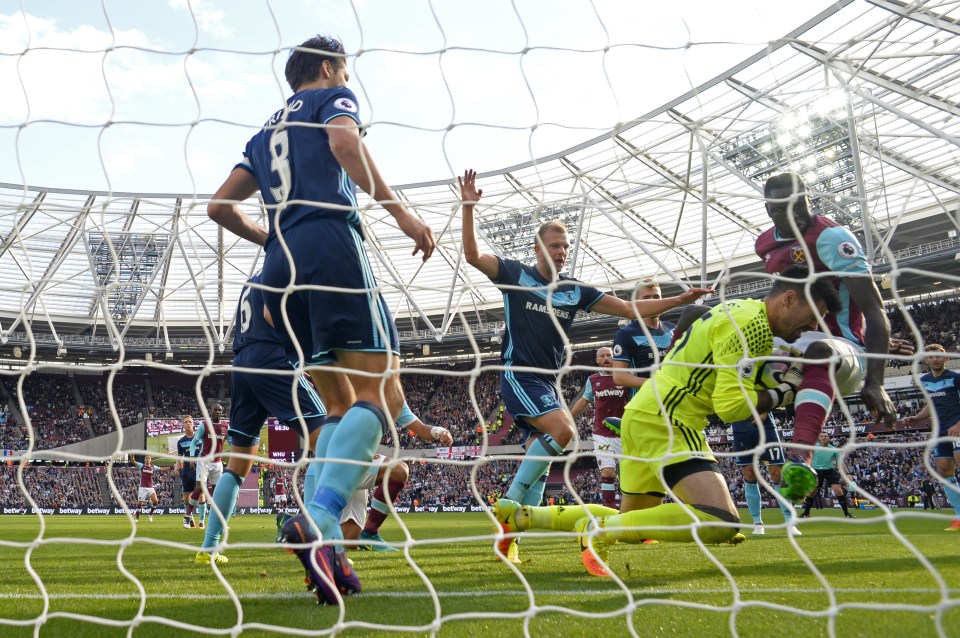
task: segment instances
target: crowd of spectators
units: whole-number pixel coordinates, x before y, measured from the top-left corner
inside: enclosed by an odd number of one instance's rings
[[[97,474],[103,467],[31,466],[24,469],[23,476],[24,484],[31,497],[39,507],[79,507],[87,505],[102,505],[103,499]],[[18,481],[16,466],[0,466],[0,507],[27,507],[28,503]]]
[[[23,400],[34,435],[34,449],[41,450],[52,449],[92,438],[92,434],[85,420],[75,409],[76,397],[71,379],[65,376],[34,373],[24,377],[22,386]],[[0,447],[6,448],[9,443],[20,443],[23,447],[7,449],[24,449],[27,438],[26,428],[5,428],[5,434],[11,437],[0,442]],[[8,396],[18,397],[16,379],[3,379]]]
[[[957,335],[960,328],[960,300],[954,299],[948,299],[931,302],[914,304],[909,309],[911,317],[919,329],[925,343],[938,343],[944,346],[947,352],[954,352],[957,348]],[[891,336],[908,340],[913,343],[917,343],[913,333],[905,318],[904,313],[898,308],[893,308],[886,313],[891,324]],[[908,364],[902,361],[892,361],[891,364],[898,366]]]

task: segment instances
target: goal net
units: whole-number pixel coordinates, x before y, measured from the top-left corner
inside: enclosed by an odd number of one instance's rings
[[[955,622],[958,568],[947,530],[960,530],[949,417],[925,406],[952,390],[926,359],[940,343],[948,380],[957,366],[960,140],[957,86],[960,9],[955,2],[821,2],[787,11],[749,2],[738,8],[691,3],[656,8],[617,2],[499,3],[468,9],[453,3],[329,2],[227,6],[205,0],[174,0],[143,14],[117,4],[81,4],[55,10],[32,2],[0,10],[0,76],[6,89],[0,114],[0,291],[0,512],[0,552],[9,576],[0,586],[0,624],[4,635],[158,635],[181,630],[213,635],[458,634],[716,633],[947,634]],[[864,362],[884,360],[885,389],[898,413],[894,426],[877,423],[859,391],[829,402],[823,429],[837,450],[834,470],[809,500],[789,504],[776,491],[781,450],[762,428],[751,450],[736,450],[732,426],[711,415],[703,430],[739,514],[743,544],[710,544],[694,524],[693,543],[617,544],[605,559],[609,578],[584,573],[579,537],[568,523],[549,529],[500,529],[492,508],[507,496],[531,447],[529,419],[512,412],[500,389],[515,342],[506,292],[538,291],[563,354],[561,367],[531,369],[576,417],[573,438],[543,474],[541,505],[588,514],[585,504],[624,506],[615,469],[624,456],[596,437],[590,375],[605,371],[597,350],[615,347],[623,321],[586,304],[566,331],[554,284],[495,282],[465,260],[459,174],[478,169],[474,230],[481,254],[536,267],[539,225],[558,219],[570,239],[560,272],[631,304],[655,281],[666,298],[712,287],[702,306],[765,297],[773,283],[754,247],[771,224],[763,188],[769,177],[791,171],[805,182],[812,212],[850,231],[872,272],[892,337],[916,350],[862,355]],[[245,144],[290,97],[283,70],[290,51],[316,31],[341,36],[368,149],[401,204],[434,230],[437,251],[424,263],[381,203],[358,193],[370,274],[394,319],[400,340],[399,375],[409,408],[427,427],[420,437],[401,418],[380,441],[384,471],[370,488],[370,520],[384,520],[369,552],[345,543],[364,591],[320,610],[302,586],[301,564],[280,550],[274,516],[304,509],[304,479],[311,465],[306,420],[265,419],[250,475],[241,478],[238,507],[218,548],[230,564],[194,565],[204,531],[183,528],[191,493],[181,485],[177,442],[188,433],[185,414],[210,430],[217,404],[233,419],[232,343],[244,320],[237,310],[246,281],[263,266],[265,250],[217,225],[206,213],[214,191],[241,159]],[[649,378],[660,371],[671,333],[654,322],[636,326],[636,343],[654,344],[646,364],[629,363],[627,373]],[[265,228],[275,211],[259,194],[236,204],[246,219]],[[777,434],[792,452],[794,408],[772,409]],[[310,375],[302,363],[282,372],[294,391]],[[154,505],[138,464],[156,463]],[[517,563],[494,548],[519,537]],[[769,362],[767,355],[740,360],[741,371]],[[662,314],[661,326],[678,323],[680,307]],[[803,266],[816,245],[792,256]]]

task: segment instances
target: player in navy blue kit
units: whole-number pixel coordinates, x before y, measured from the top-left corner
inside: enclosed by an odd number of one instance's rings
[[[640,320],[635,319],[617,330],[614,341],[613,356],[613,379],[616,384],[630,389],[630,398],[653,374],[651,367],[661,361],[671,343],[676,325],[670,322],[660,320],[659,314],[645,316]],[[646,280],[637,290],[637,298],[641,300],[660,300],[662,296],[659,284],[650,280]]]
[[[293,284],[327,288],[294,291],[288,295],[265,293],[265,304],[292,361],[310,367],[310,374],[329,411],[317,442],[314,456],[325,459],[309,512],[324,541],[342,538],[338,518],[367,469],[364,464],[330,463],[337,459],[370,463],[380,439],[404,404],[399,375],[382,376],[399,367],[399,347],[396,329],[375,281],[363,244],[361,221],[355,195],[357,185],[384,207],[400,231],[415,241],[413,253],[428,259],[436,246],[431,229],[409,212],[384,181],[361,139],[360,109],[355,95],[346,86],[349,77],[343,45],[333,37],[315,36],[291,51],[284,73],[294,93],[247,144],[243,157],[208,205],[208,215],[230,231],[266,247],[262,283],[283,289]],[[241,213],[235,202],[245,200],[259,190],[269,214],[268,234]],[[334,547],[323,545],[315,562],[329,575],[335,562]],[[352,369],[371,376],[345,374]]]
[[[928,418],[934,418],[934,424],[931,428],[933,437],[960,437],[960,373],[946,368],[945,348],[939,344],[928,344],[925,349],[928,353],[925,359],[929,372],[920,377],[920,382],[928,396],[928,402],[918,414],[903,419],[908,423],[920,422]],[[940,479],[945,483],[944,492],[955,513],[955,519],[946,531],[960,531],[960,490],[955,474],[957,457],[960,453],[956,446],[956,441],[940,440],[933,449],[933,460]]]
[[[534,240],[536,266],[479,252],[474,227],[474,208],[483,193],[476,186],[476,171],[468,170],[460,180],[463,214],[462,237],[465,260],[502,288],[506,329],[502,347],[503,364],[506,368],[501,374],[500,391],[506,409],[533,431],[526,441],[526,454],[505,496],[505,500],[524,505],[540,505],[552,457],[558,456],[575,435],[575,424],[557,389],[557,374],[562,365],[566,336],[578,311],[591,311],[626,318],[659,314],[677,306],[695,301],[713,290],[690,288],[679,296],[661,300],[640,300],[630,303],[559,273],[564,269],[569,247],[566,230],[557,220],[542,224]],[[498,541],[498,551],[505,558],[516,559],[516,551],[510,549],[514,536]],[[497,515],[504,533],[510,533],[510,508],[497,508]],[[513,371],[520,367],[540,368],[545,372]]]
[[[185,506],[189,506],[189,500],[196,487],[196,462],[189,460],[194,458],[191,454],[192,442],[195,432],[195,425],[192,415],[182,415],[182,421],[184,428],[184,435],[177,442],[177,452],[178,460],[175,467],[180,476],[183,502]],[[190,519],[184,518],[184,527],[189,528],[197,527],[191,515]]]
[[[276,331],[267,322],[261,310],[263,306],[262,291],[255,286],[261,282],[259,273],[248,281],[241,294],[234,329],[231,414],[227,435],[232,452],[225,470],[212,495],[213,511],[200,551],[196,555],[196,563],[209,564],[211,557],[219,563],[227,562],[227,558],[216,551],[226,523],[234,513],[240,486],[253,467],[253,459],[236,455],[257,455],[261,429],[268,416],[275,416],[281,423],[300,430],[301,424],[293,400],[293,383],[297,384],[296,390],[300,410],[307,433],[303,438],[308,441],[309,433],[320,428],[326,412],[320,398],[305,376],[295,379],[291,375],[257,374],[257,370],[293,371]]]

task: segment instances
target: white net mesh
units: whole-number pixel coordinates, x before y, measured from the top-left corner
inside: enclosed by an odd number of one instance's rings
[[[0,623],[7,634],[197,631],[222,635],[253,631],[316,635],[352,630],[461,633],[718,632],[753,635],[775,627],[835,634],[951,633],[957,564],[941,530],[951,524],[950,489],[929,457],[936,443],[929,420],[899,421],[894,435],[875,427],[856,395],[837,402],[825,425],[841,452],[840,474],[856,521],[833,516],[829,487],[797,537],[778,513],[767,468],[756,465],[769,533],[734,548],[703,543],[616,548],[608,580],[585,575],[571,533],[524,532],[520,565],[493,560],[493,518],[482,511],[506,493],[522,455],[523,430],[502,407],[498,381],[505,320],[502,291],[464,261],[456,174],[469,165],[481,169],[476,229],[481,252],[531,263],[533,230],[544,220],[559,218],[570,231],[567,274],[625,299],[635,296],[638,282],[653,275],[668,297],[689,286],[716,286],[718,301],[763,296],[769,286],[753,244],[769,223],[761,191],[767,176],[790,169],[807,181],[814,210],[849,228],[862,245],[885,298],[893,337],[909,340],[921,354],[890,359],[886,386],[902,416],[915,415],[931,396],[917,387],[925,344],[943,343],[950,369],[957,346],[958,220],[957,2],[840,2],[789,12],[696,5],[649,9],[617,3],[498,3],[473,12],[447,3],[331,3],[320,8],[275,2],[241,8],[194,0],[157,5],[150,20],[120,5],[76,5],[60,16],[32,3],[0,10],[0,75],[7,90],[0,111],[0,313],[4,456],[0,487],[4,524],[0,552],[13,575],[0,588]],[[438,448],[397,427],[381,450],[408,467],[407,486],[387,520],[384,534],[402,554],[352,553],[365,593],[335,610],[310,609],[295,561],[277,551],[269,509],[278,479],[300,503],[306,460],[280,427],[265,426],[261,455],[270,461],[247,478],[223,551],[233,562],[214,571],[191,564],[200,540],[180,526],[179,480],[164,469],[158,474],[159,514],[152,527],[131,522],[141,474],[125,461],[147,453],[171,466],[185,412],[210,423],[209,405],[230,402],[230,351],[242,285],[264,260],[261,249],[222,230],[206,216],[206,204],[247,140],[288,95],[281,70],[289,49],[307,37],[304,25],[342,36],[372,153],[402,202],[437,233],[437,252],[423,265],[384,209],[361,198],[372,268],[401,335],[401,376],[409,404],[424,423],[449,429],[454,444]],[[574,446],[549,472],[545,497],[558,504],[602,502],[588,411],[578,420]],[[613,343],[617,319],[581,312],[569,335],[557,386],[573,406],[595,366],[594,350]],[[706,429],[736,505],[747,506],[728,431],[717,422]],[[258,197],[239,204],[252,221],[266,226],[267,213]],[[781,436],[791,437],[790,417],[781,415]]]

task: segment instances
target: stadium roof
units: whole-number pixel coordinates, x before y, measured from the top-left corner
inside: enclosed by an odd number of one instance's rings
[[[605,289],[626,293],[644,276],[679,285],[726,282],[725,295],[749,292],[762,268],[753,252],[754,238],[768,226],[760,191],[766,176],[785,169],[800,172],[815,193],[814,206],[857,232],[880,272],[891,272],[893,288],[905,295],[953,290],[960,281],[957,205],[960,187],[960,12],[957,2],[906,3],[890,0],[865,2],[841,2],[718,77],[607,134],[552,156],[479,176],[485,194],[477,216],[482,251],[524,259],[532,255],[532,229],[543,220],[561,217],[573,231],[569,274]],[[0,184],[0,336],[22,344],[28,324],[41,343],[104,343],[121,333],[127,346],[155,352],[179,348],[202,330],[216,342],[228,345],[239,289],[263,258],[260,249],[221,231],[204,213],[209,196],[89,192]],[[373,262],[385,295],[408,342],[421,342],[437,337],[463,340],[464,324],[484,324],[480,333],[492,333],[502,307],[500,291],[462,261],[456,180],[396,186],[397,195],[438,233],[438,251],[425,266],[410,256],[411,244],[376,205],[364,211]],[[242,207],[263,224],[265,214],[257,199]]]

